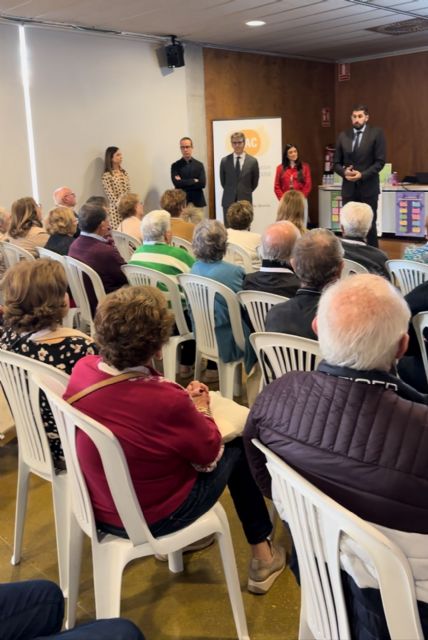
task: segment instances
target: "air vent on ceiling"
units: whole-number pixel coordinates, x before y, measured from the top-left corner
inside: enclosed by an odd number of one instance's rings
[[[387,35],[403,35],[428,30],[428,19],[420,18],[413,19],[407,20],[366,29],[370,31]]]

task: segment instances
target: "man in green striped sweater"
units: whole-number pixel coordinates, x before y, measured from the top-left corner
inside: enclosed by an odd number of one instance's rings
[[[171,276],[189,272],[195,260],[185,249],[171,245],[171,229],[170,214],[164,210],[155,210],[143,216],[142,225],[143,244],[139,246],[128,263],[154,269]]]

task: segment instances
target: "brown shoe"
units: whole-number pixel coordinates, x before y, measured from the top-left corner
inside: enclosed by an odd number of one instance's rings
[[[286,565],[286,554],[284,548],[276,545],[268,540],[272,553],[272,559],[269,561],[259,560],[254,558],[250,561],[248,584],[248,591],[252,593],[261,595],[267,593],[276,579],[282,572]]]

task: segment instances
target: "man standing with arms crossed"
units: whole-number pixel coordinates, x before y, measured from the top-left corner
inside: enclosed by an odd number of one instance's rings
[[[373,221],[367,237],[367,244],[378,248],[376,225],[378,196],[380,191],[379,180],[379,173],[385,164],[386,148],[384,134],[381,128],[368,126],[369,114],[367,105],[354,105],[351,116],[352,128],[340,133],[337,140],[334,161],[334,171],[343,178],[342,189],[342,205],[351,201],[367,203],[373,209]]]
[[[183,137],[180,141],[180,150],[183,157],[171,165],[171,178],[175,188],[181,189],[186,192],[188,204],[192,203],[196,208],[201,208],[206,206],[206,202],[203,191],[206,185],[206,177],[203,163],[193,158],[193,143],[190,137]]]
[[[259,180],[259,167],[257,159],[250,155],[245,153],[245,135],[241,132],[236,132],[231,135],[231,142],[233,149],[233,153],[222,158],[220,165],[220,180],[223,190],[222,204],[225,224],[227,227],[227,210],[232,203],[242,200],[246,200],[252,203],[252,192],[257,188]]]

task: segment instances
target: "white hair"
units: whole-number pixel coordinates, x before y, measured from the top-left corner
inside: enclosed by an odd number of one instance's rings
[[[326,288],[320,299],[317,316],[319,344],[322,355],[329,364],[360,370],[369,370],[376,369],[389,371],[395,359],[402,336],[407,333],[409,320],[411,314],[406,302],[399,292],[384,278],[371,274],[352,275]]]
[[[343,228],[345,237],[361,238],[365,239],[372,224],[373,214],[372,208],[367,203],[353,202],[349,202],[343,206],[340,213],[340,222]]]
[[[155,242],[158,241],[164,241],[164,237],[167,232],[170,231],[171,225],[171,216],[166,210],[154,210],[144,216],[141,223],[141,228],[143,239],[143,241]]]

